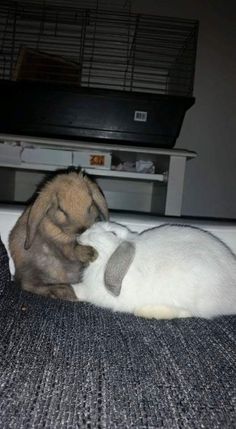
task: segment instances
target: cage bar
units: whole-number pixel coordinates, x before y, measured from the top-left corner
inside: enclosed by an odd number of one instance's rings
[[[97,7],[99,3],[94,1],[89,2],[91,7],[86,6],[86,2],[82,3],[85,7],[78,7],[75,2],[71,1],[64,2],[56,0],[49,3],[35,1],[0,1],[0,79],[9,80],[35,80],[71,84],[83,87],[117,90],[122,91],[185,96],[192,96],[195,64],[198,24],[196,20],[190,20],[130,13],[130,9],[125,10],[120,7],[110,10]],[[127,3],[122,1],[123,8]]]

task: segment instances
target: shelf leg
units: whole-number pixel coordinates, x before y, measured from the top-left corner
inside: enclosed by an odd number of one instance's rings
[[[166,200],[165,209],[165,215],[170,216],[181,216],[183,191],[186,161],[186,157],[175,156],[171,156],[170,161],[168,179]]]

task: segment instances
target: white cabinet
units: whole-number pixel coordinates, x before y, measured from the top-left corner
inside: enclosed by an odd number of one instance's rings
[[[70,166],[76,166],[85,167],[78,164],[80,159],[79,150],[90,150],[95,153],[100,152],[107,153],[111,158],[111,162],[115,159],[119,159],[123,163],[128,160],[134,162],[142,160],[151,160],[155,166],[155,173],[138,173],[134,171],[118,171],[114,169],[84,167],[85,171],[91,175],[95,176],[107,199],[110,209],[136,211],[148,213],[163,214],[170,216],[180,216],[181,212],[186,161],[195,157],[196,153],[184,150],[141,147],[95,142],[88,142],[46,139],[26,137],[0,135],[0,164],[2,177],[4,169],[9,176],[9,169],[15,172],[15,201],[20,202],[30,197],[46,171],[51,171]],[[30,148],[30,159],[24,156],[25,148]],[[50,159],[48,158],[46,149],[50,149]]]

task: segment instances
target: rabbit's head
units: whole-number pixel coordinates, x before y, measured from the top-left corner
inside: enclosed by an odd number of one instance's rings
[[[29,249],[35,237],[38,228],[42,220],[46,218],[53,225],[59,227],[61,231],[69,236],[75,237],[93,224],[101,216],[106,220],[109,218],[107,204],[104,197],[95,182],[81,172],[71,172],[66,174],[58,174],[53,180],[48,182],[42,189],[34,203],[29,210],[26,232],[25,249]]]
[[[103,259],[112,253],[120,243],[122,241],[122,237],[121,237],[110,228],[110,222],[98,222],[93,224],[90,228],[84,231],[78,238],[79,244],[85,245],[89,245],[95,248],[98,252],[101,258]]]
[[[81,244],[90,245],[98,251],[99,257],[94,263],[95,264],[101,266],[105,264],[104,281],[105,286],[110,293],[115,296],[119,296],[121,289],[123,280],[135,256],[135,238],[138,233],[131,232],[127,227],[111,222],[98,222],[84,232],[79,238],[79,243]]]
[[[131,232],[127,227],[117,223],[113,222],[106,222],[102,221],[94,224],[88,229],[84,232],[78,237],[78,241],[80,244],[89,245],[93,247],[97,250],[100,255],[110,255],[112,251],[118,247],[122,241],[129,239],[136,235],[136,233]]]

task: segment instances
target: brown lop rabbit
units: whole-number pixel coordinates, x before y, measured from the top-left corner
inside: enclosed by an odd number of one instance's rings
[[[58,174],[43,186],[34,203],[27,207],[12,230],[9,237],[9,247],[15,266],[15,279],[22,289],[41,295],[68,300],[77,300],[70,283],[78,283],[82,273],[83,266],[96,259],[97,255],[94,247],[78,244],[76,237],[94,223],[101,214],[104,219],[108,219],[108,208],[104,197],[95,182],[81,172],[71,172]]]

